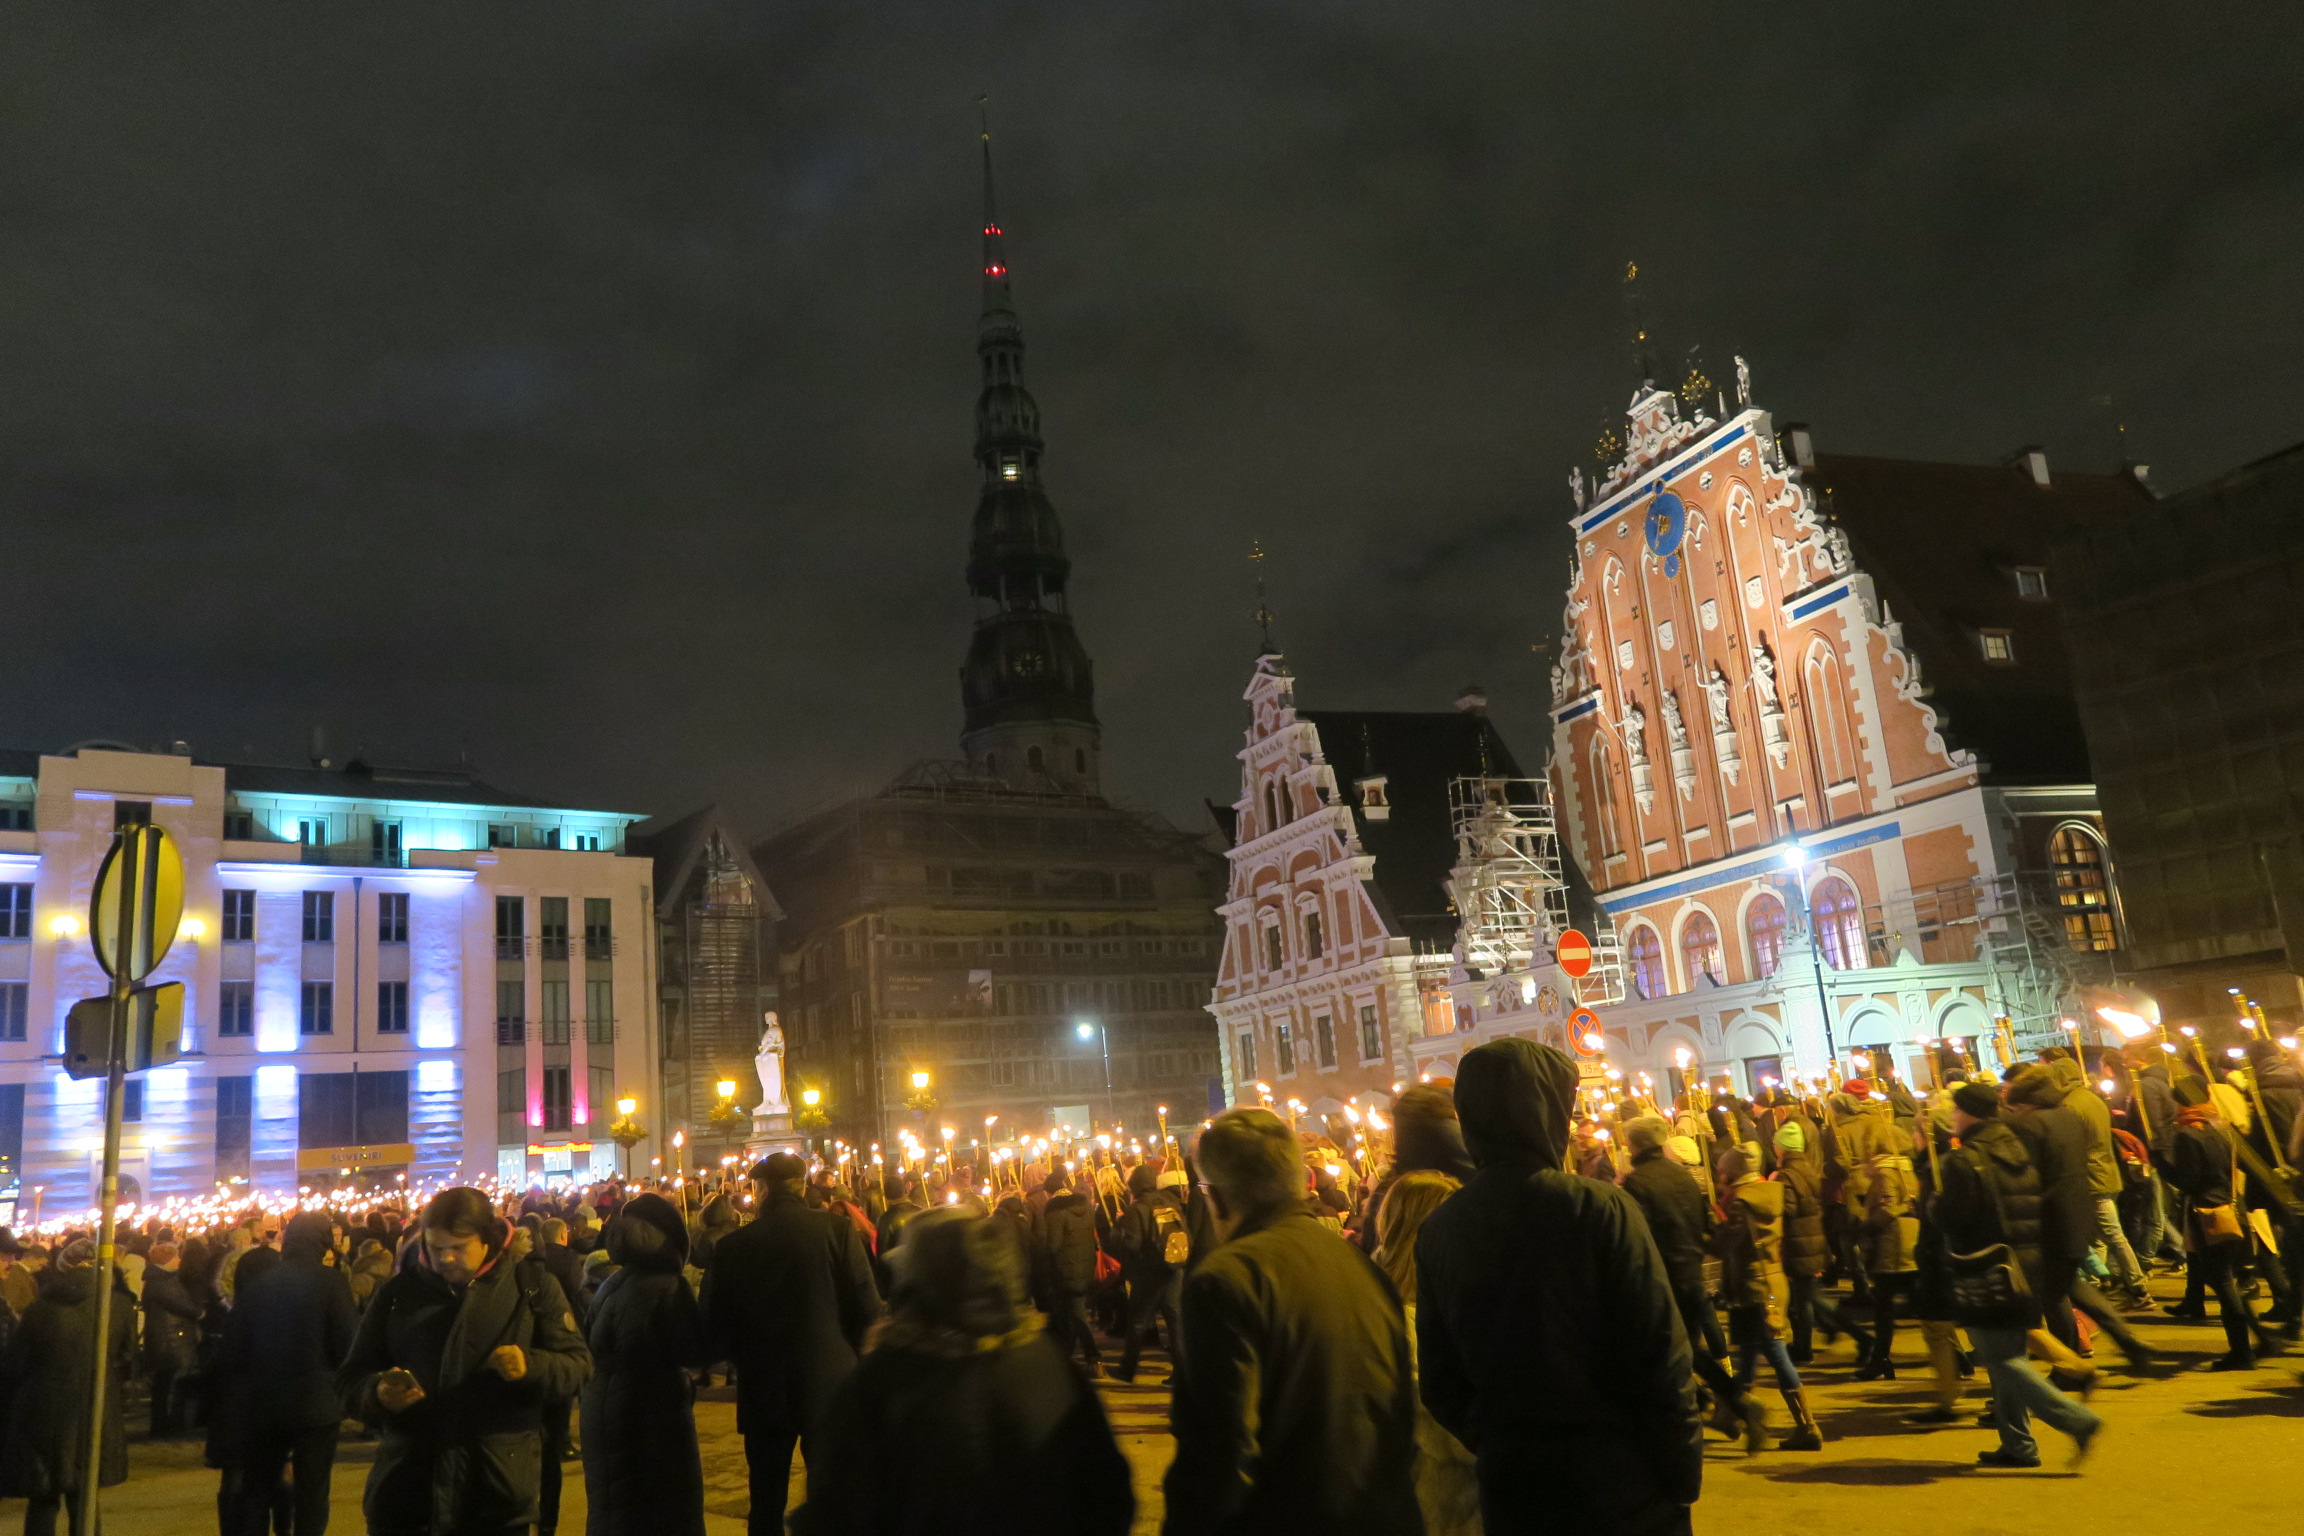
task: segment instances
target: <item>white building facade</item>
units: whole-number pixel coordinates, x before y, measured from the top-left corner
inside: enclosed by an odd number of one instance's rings
[[[133,1077],[124,1130],[123,1191],[143,1200],[211,1194],[221,1182],[274,1193],[353,1177],[374,1182],[610,1176],[620,1163],[607,1131],[620,1096],[656,1105],[650,862],[620,853],[632,815],[559,808],[498,793],[464,774],[367,767],[224,767],[178,755],[89,748],[68,755],[0,754],[0,1163],[27,1213],[36,1199],[51,1216],[92,1202],[103,1134],[102,1082],[68,1080],[59,1063],[65,1012],[107,987],[84,931],[91,887],[118,825],[147,820],[168,832],[186,863],[185,918],[176,943],[151,980],[186,986],[184,1059]],[[643,1141],[629,1155],[643,1166],[656,1148]]]

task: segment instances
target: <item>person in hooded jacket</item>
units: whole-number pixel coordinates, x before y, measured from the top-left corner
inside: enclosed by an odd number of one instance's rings
[[[541,1411],[546,1400],[573,1394],[590,1374],[591,1360],[569,1303],[549,1275],[506,1258],[508,1231],[484,1192],[454,1187],[432,1197],[397,1272],[374,1296],[336,1380],[351,1413],[382,1431],[362,1502],[370,1536],[494,1536],[521,1531],[536,1520],[541,1478]]]
[[[704,1521],[702,1469],[693,1416],[694,1389],[690,1369],[702,1365],[708,1354],[702,1312],[683,1272],[689,1235],[677,1209],[660,1195],[645,1193],[630,1199],[606,1227],[605,1250],[618,1269],[602,1286],[591,1310],[587,1338],[595,1369],[580,1394],[588,1536],[702,1536]]]
[[[306,1211],[289,1220],[278,1261],[259,1274],[245,1275],[210,1377],[215,1406],[210,1425],[209,1460],[223,1471],[218,1493],[219,1523],[226,1536],[264,1536],[276,1507],[288,1507],[295,1536],[319,1536],[328,1522],[332,1468],[344,1409],[335,1374],[355,1338],[358,1314],[343,1275],[331,1265],[333,1229],[327,1216]],[[282,1484],[292,1465],[293,1494]]]
[[[2086,1457],[2103,1422],[2092,1410],[2059,1391],[2026,1363],[2026,1332],[2040,1321],[2039,1299],[2058,1297],[2049,1287],[2053,1270],[2042,1244],[2047,1199],[2045,1186],[2023,1140],[1999,1119],[2001,1099],[1987,1084],[1963,1083],[1952,1091],[1953,1127],[1959,1144],[1940,1160],[1943,1186],[1932,1207],[1932,1224],[1941,1228],[1950,1264],[1958,1265],[1960,1255],[1981,1255],[2004,1243],[2031,1292],[2003,1315],[1972,1314],[1961,1318],[1992,1383],[1999,1447],[1977,1454],[1980,1466],[2026,1470],[2041,1465],[2029,1418],[2034,1413],[2074,1440],[2073,1469]]]
[[[2277,1336],[2249,1313],[2237,1285],[2236,1268],[2248,1255],[2250,1238],[2241,1200],[2238,1163],[2232,1130],[2215,1111],[2208,1085],[2198,1076],[2186,1075],[2171,1090],[2175,1115],[2167,1167],[2169,1182],[2187,1199],[2186,1245],[2190,1284],[2217,1297],[2228,1347],[2226,1355],[2211,1364],[2213,1370],[2252,1370],[2258,1353],[2276,1355],[2282,1352]]]
[[[1049,1331],[1068,1354],[1077,1351],[1091,1380],[1103,1375],[1099,1348],[1087,1315],[1087,1298],[1096,1281],[1096,1255],[1099,1250],[1096,1207],[1074,1189],[1072,1172],[1060,1167],[1051,1172],[1045,1184],[1049,1196],[1035,1230],[1035,1257],[1042,1303],[1049,1315]]]
[[[1475,1456],[1488,1530],[1589,1529],[1615,1536],[1685,1536],[1701,1486],[1703,1459],[1689,1345],[1667,1273],[1635,1200],[1620,1189],[1563,1170],[1578,1076],[1574,1062],[1555,1048],[1512,1037],[1473,1048],[1457,1068],[1456,1101],[1477,1171],[1467,1186],[1428,1218],[1417,1238],[1419,1363],[1423,1401]]]
[[[1819,1451],[1821,1438],[1804,1398],[1800,1377],[1787,1352],[1789,1289],[1783,1268],[1785,1191],[1781,1184],[1765,1179],[1758,1170],[1758,1148],[1748,1145],[1723,1150],[1716,1170],[1723,1216],[1713,1242],[1722,1263],[1730,1332],[1736,1352],[1738,1386],[1750,1390],[1758,1357],[1767,1356],[1795,1429],[1779,1443],[1785,1450]],[[1767,1448],[1766,1427],[1755,1406],[1747,1423],[1758,1423],[1747,1435],[1747,1450],[1755,1454]]]
[[[2097,1208],[2090,1166],[2092,1140],[2087,1119],[2070,1104],[2074,1096],[2092,1100],[2093,1095],[2046,1065],[2028,1064],[2011,1073],[2001,1088],[2004,1124],[2023,1142],[2043,1185],[2042,1247],[2050,1290],[2042,1294],[2043,1326],[2065,1350],[2078,1354],[2081,1344],[2073,1309],[2083,1310],[2113,1339],[2133,1367],[2148,1368],[2157,1357],[2086,1277],[2082,1267],[2097,1239]]]
[[[40,1293],[21,1318],[0,1365],[0,1391],[7,1403],[7,1434],[0,1441],[0,1495],[25,1498],[24,1536],[53,1536],[59,1513],[68,1505],[76,1529],[84,1497],[96,1331],[96,1255],[94,1242],[83,1237],[64,1246],[44,1278]],[[128,1474],[124,1420],[127,1372],[135,1351],[135,1304],[124,1282],[115,1274],[106,1355],[110,1373],[105,1395],[99,1487],[124,1483]]]
[[[1895,1379],[1893,1351],[1898,1311],[1909,1295],[1916,1273],[1917,1179],[1910,1154],[1910,1137],[1898,1135],[1890,1103],[1876,1096],[1868,1079],[1852,1079],[1831,1099],[1837,1172],[1873,1313],[1873,1327],[1856,1380]]]
[[[1789,1294],[1790,1358],[1797,1366],[1812,1361],[1814,1332],[1821,1326],[1828,1342],[1848,1330],[1836,1306],[1823,1290],[1822,1278],[1831,1262],[1818,1169],[1811,1157],[1808,1127],[1801,1119],[1785,1115],[1774,1131],[1775,1177],[1784,1190],[1784,1268]]]
[[[810,1467],[806,1503],[791,1516],[792,1536],[1126,1536],[1135,1514],[1129,1472],[1093,1388],[1075,1371],[1032,1313],[1014,1243],[986,1219],[955,1208],[930,1212],[913,1222],[897,1255],[890,1317],[874,1347],[836,1390],[821,1433],[822,1457]]]

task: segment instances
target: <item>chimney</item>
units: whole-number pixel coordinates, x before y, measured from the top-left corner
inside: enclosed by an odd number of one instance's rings
[[[1813,470],[1816,466],[1812,435],[1807,423],[1788,423],[1784,429],[1784,437],[1789,446],[1791,458],[1797,467],[1804,470]]]
[[[1468,684],[1460,689],[1454,700],[1454,707],[1460,712],[1483,717],[1487,713],[1488,699],[1485,690],[1477,684]]]

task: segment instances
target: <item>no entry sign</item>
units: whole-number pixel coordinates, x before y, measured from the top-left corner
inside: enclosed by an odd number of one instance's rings
[[[1593,961],[1591,941],[1578,930],[1570,929],[1560,934],[1556,947],[1556,962],[1564,973],[1571,978],[1582,978],[1590,972]]]

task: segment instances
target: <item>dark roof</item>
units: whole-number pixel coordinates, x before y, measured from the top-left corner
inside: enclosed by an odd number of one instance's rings
[[[2037,485],[2026,468],[1950,464],[1821,453],[1807,477],[1849,537],[1857,569],[1867,573],[1920,663],[1925,696],[1949,745],[1974,751],[1992,783],[2085,783],[2092,778],[2058,617],[2054,545],[2072,532],[2150,504],[2150,495],[2133,476],[2051,470],[2049,486]],[[1978,634],[1991,628],[2010,632],[2014,665],[1985,662]],[[2048,573],[2047,601],[2018,596],[2016,568],[2037,566]]]
[[[1460,777],[1525,777],[1488,717],[1470,711],[1402,712],[1299,710],[1319,732],[1322,752],[1345,799],[1358,808],[1354,780],[1384,774],[1390,817],[1379,822],[1356,816],[1362,848],[1374,856],[1374,885],[1399,933],[1444,947],[1453,941],[1456,924],[1445,884],[1457,858],[1449,801],[1449,782]]]
[[[667,910],[684,899],[686,888],[714,833],[718,833],[736,865],[757,892],[763,917],[779,921],[785,915],[736,827],[728,821],[716,803],[669,823],[647,823],[626,833],[627,852],[652,859],[653,883],[660,911]]]
[[[1238,812],[1235,806],[1218,804],[1209,800],[1203,800],[1216,833],[1225,849],[1235,846],[1238,840]]]

